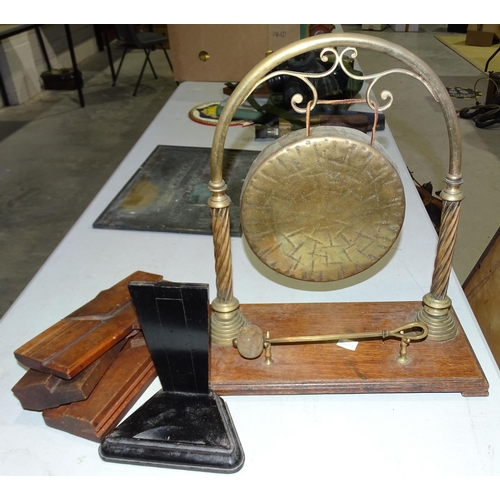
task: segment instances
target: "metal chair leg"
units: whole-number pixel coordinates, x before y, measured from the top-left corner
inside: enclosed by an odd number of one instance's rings
[[[138,89],[144,72],[146,65],[148,61],[151,63],[149,60],[149,54],[147,54],[147,56],[144,61],[136,86],[134,92],[133,91],[133,96],[136,96],[137,92]]]
[[[151,48],[147,50],[148,49],[144,48],[144,53],[145,51],[147,61],[148,61],[152,71],[155,79],[157,79],[158,78],[155,71],[151,61],[149,57],[149,53],[150,54],[152,49]]]
[[[173,74],[173,69],[171,61],[165,48],[162,45],[163,52],[164,52],[167,59],[169,65],[172,72]]]
[[[128,47],[126,45],[122,55],[117,72],[116,73],[114,76],[112,86],[115,86],[116,82],[122,66],[123,61],[125,57],[127,50]]]

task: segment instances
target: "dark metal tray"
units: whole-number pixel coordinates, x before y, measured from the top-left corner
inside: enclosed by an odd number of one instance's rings
[[[210,195],[208,184],[210,177],[210,148],[170,146],[158,145],[148,158],[93,224],[95,228],[211,234],[211,214],[207,202]],[[228,186],[228,194],[232,201],[230,213],[231,236],[241,236],[239,205],[241,189],[249,168],[259,151],[229,150],[224,151],[223,177]]]

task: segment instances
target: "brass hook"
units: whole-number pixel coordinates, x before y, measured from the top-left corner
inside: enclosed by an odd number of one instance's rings
[[[341,100],[318,100],[316,104],[327,104],[331,105],[340,104],[347,104],[364,103],[367,101],[364,99],[345,99]],[[374,113],[374,119],[372,127],[372,133],[370,143],[372,147],[375,140],[376,129],[378,122],[378,106],[375,101],[371,100],[371,104],[373,105]],[[312,100],[307,103],[306,110],[306,137],[310,137],[310,114],[312,107],[313,102]]]

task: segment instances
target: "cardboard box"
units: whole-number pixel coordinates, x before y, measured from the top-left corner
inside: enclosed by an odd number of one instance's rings
[[[181,25],[175,24],[168,27],[174,78],[177,82],[188,81],[195,81],[238,82],[259,62],[266,56],[266,52],[276,50],[306,36],[305,25]]]
[[[496,24],[469,24],[467,29],[466,42],[465,40],[466,45],[481,46],[491,46],[495,43],[500,40],[500,25]]]
[[[391,27],[393,31],[398,32],[418,32],[419,26],[418,24],[391,24]]]

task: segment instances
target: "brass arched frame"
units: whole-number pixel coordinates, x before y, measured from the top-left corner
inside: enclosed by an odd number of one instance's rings
[[[395,44],[369,35],[324,34],[297,41],[272,53],[255,66],[240,82],[224,107],[215,130],[211,154],[211,169],[209,187],[212,193],[208,203],[211,208],[215,258],[217,296],[212,303],[211,335],[213,343],[230,344],[246,321],[239,308],[239,303],[233,294],[231,246],[229,224],[229,208],[231,201],[226,192],[227,187],[222,177],[222,170],[224,146],[231,119],[238,108],[272,69],[289,59],[308,51],[337,47],[370,49],[390,56],[408,66],[412,71],[397,69],[392,71],[405,73],[418,79],[425,85],[440,106],[445,120],[449,142],[449,166],[445,181],[446,186],[440,193],[443,203],[440,231],[430,291],[423,298],[423,306],[417,317],[429,326],[429,340],[441,341],[453,338],[458,330],[451,312],[451,301],[447,295],[458,224],[461,200],[463,199],[461,166],[462,154],[460,131],[454,105],[444,85],[432,69],[422,60],[406,49]]]

